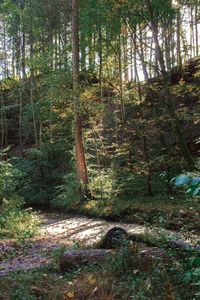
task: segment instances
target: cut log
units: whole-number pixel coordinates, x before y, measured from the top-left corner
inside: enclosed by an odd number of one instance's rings
[[[60,260],[60,271],[67,271],[73,267],[82,265],[86,263],[103,263],[109,256],[114,255],[121,255],[122,251],[125,246],[131,247],[131,251],[133,256],[139,260],[142,265],[147,264],[153,265],[158,259],[164,260],[168,258],[165,248],[173,247],[177,249],[181,249],[183,251],[191,250],[199,253],[200,249],[200,246],[193,246],[186,242],[182,240],[173,240],[167,242],[161,239],[159,241],[159,235],[157,238],[151,239],[143,234],[136,234],[130,235],[122,228],[118,227],[114,227],[108,231],[104,237],[95,245],[99,249],[75,250],[70,250],[66,251],[61,255]],[[151,247],[146,247],[145,245],[149,245]],[[162,244],[162,250],[160,245]]]
[[[108,231],[100,240],[100,241],[96,243],[95,248],[102,249],[116,249],[125,246],[130,245],[130,238],[128,234],[123,228],[119,227],[114,227]]]
[[[61,255],[60,262],[60,270],[62,271],[66,271],[71,268],[75,266],[78,266],[87,263],[91,262],[92,263],[101,263],[106,260],[109,256],[114,255],[115,252],[111,250],[101,249],[88,249],[86,250],[70,250],[66,251]]]

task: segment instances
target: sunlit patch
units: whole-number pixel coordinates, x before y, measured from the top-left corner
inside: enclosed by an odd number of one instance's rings
[[[43,225],[41,229],[41,233],[43,237],[53,237],[61,239],[63,241],[66,239],[73,242],[77,241],[88,245],[92,244],[98,240],[110,229],[116,225],[116,223],[112,222],[105,221],[93,219],[90,219],[82,217],[73,217],[69,216],[64,220],[56,220],[54,216],[49,216],[48,223]],[[124,228],[126,230],[131,233],[145,233],[146,227],[138,225],[120,223],[120,227]],[[45,217],[43,221],[45,222]]]

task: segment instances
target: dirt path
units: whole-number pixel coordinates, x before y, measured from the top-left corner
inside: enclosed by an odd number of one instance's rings
[[[133,224],[111,222],[100,220],[84,217],[68,215],[64,215],[56,213],[40,213],[41,223],[40,231],[38,236],[30,241],[22,248],[18,246],[14,242],[9,240],[0,241],[0,276],[4,276],[10,272],[15,271],[33,269],[48,264],[52,261],[52,252],[61,245],[64,245],[70,247],[74,246],[78,244],[82,247],[91,245],[99,240],[101,236],[105,234],[109,229],[115,226],[120,226],[130,233],[145,233],[148,229],[144,226]]]

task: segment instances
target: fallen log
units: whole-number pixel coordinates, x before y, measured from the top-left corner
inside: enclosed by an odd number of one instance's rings
[[[177,248],[183,251],[197,252],[195,253],[200,254],[200,246],[197,245],[195,246],[192,245],[187,242],[184,241],[180,239],[176,240],[174,240],[170,241],[170,245],[173,247]]]
[[[153,265],[156,260],[161,259],[165,260],[167,258],[167,254],[165,248],[174,248],[179,249],[184,252],[185,251],[194,251],[200,254],[200,246],[193,246],[186,242],[182,240],[175,239],[168,241],[161,239],[159,240],[157,235],[157,239],[151,239],[143,234],[133,234],[129,235],[123,228],[118,227],[114,227],[108,231],[102,239],[94,246],[99,248],[97,249],[73,250],[68,250],[63,253],[60,258],[60,271],[66,271],[73,267],[88,263],[101,263],[105,262],[108,257],[113,255],[117,256],[123,253],[123,248],[127,246],[131,248],[131,255],[139,260],[142,265],[147,264]],[[149,247],[145,246],[148,245]]]
[[[77,266],[88,263],[101,263],[105,261],[108,257],[114,254],[114,251],[110,250],[102,249],[86,249],[82,250],[68,250],[63,253],[60,258],[60,270],[62,271],[66,271],[71,268],[75,266]]]

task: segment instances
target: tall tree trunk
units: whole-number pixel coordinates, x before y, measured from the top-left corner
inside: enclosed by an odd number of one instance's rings
[[[23,78],[26,78],[26,70],[25,55],[26,57],[25,50],[25,41],[26,39],[24,31],[22,34],[21,41],[21,66],[22,74]]]
[[[37,126],[36,119],[35,109],[34,98],[34,82],[35,78],[34,77],[33,60],[34,51],[33,42],[33,31],[32,14],[32,3],[30,7],[31,14],[30,31],[29,36],[30,34],[30,71],[31,75],[30,90],[30,98],[32,111],[33,125],[34,133],[35,143],[37,147],[38,145]]]
[[[85,38],[86,38],[84,34],[82,32],[81,37],[81,50],[80,48],[81,52],[81,62],[80,60],[81,66],[81,71],[86,71],[86,53]]]
[[[22,0],[19,0],[20,18],[20,45],[21,67],[22,77],[23,79],[26,78],[26,70],[25,59],[26,53],[25,49],[26,43],[26,38],[24,30],[23,17],[24,4]]]
[[[128,37],[127,33],[124,33],[123,36],[123,48],[124,64],[124,78],[127,83],[129,80],[129,68],[128,53]]]
[[[78,15],[78,0],[72,0],[72,49],[73,71],[73,89],[74,119],[74,123],[75,145],[76,157],[77,173],[79,181],[85,185],[89,184],[88,183],[88,176],[86,163],[85,156],[85,151],[83,141],[81,115],[79,111],[79,36]]]
[[[99,24],[99,29],[98,36],[99,34],[98,44],[99,60],[99,82],[100,94],[101,100],[102,102],[103,94],[103,90],[102,86],[103,80],[102,75],[103,77],[103,64],[102,47],[102,33],[101,24]]]
[[[199,35],[198,28],[198,19],[199,15],[198,17],[199,12],[198,10],[199,6],[197,2],[199,0],[197,0],[195,4],[195,35],[196,51],[196,56],[200,55],[199,54],[199,38],[198,33]]]
[[[119,33],[119,43],[118,48],[119,46],[118,51],[119,49],[118,60],[119,76],[120,95],[121,111],[121,115],[123,127],[125,124],[126,120],[125,109],[123,95],[123,86],[122,69],[122,56],[121,45],[122,47],[121,42],[121,33]]]
[[[177,65],[180,70],[182,69],[182,64],[181,49],[181,32],[180,34],[181,26],[181,17],[179,9],[177,12]]]
[[[130,80],[133,81],[134,79],[133,64],[133,58],[135,58],[136,54],[134,47],[134,42],[133,33],[131,33],[130,38]]]

